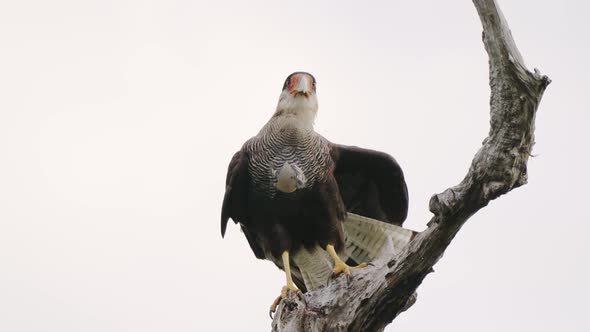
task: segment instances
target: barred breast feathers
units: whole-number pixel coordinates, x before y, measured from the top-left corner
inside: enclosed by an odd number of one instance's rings
[[[314,183],[325,179],[332,161],[330,157],[328,141],[302,122],[300,116],[286,112],[282,114],[277,112],[261,130],[258,135],[246,142],[243,148],[249,155],[249,170],[255,189],[272,197],[276,194],[278,184],[283,186],[285,192],[291,192],[295,190],[313,186]],[[286,174],[293,179],[293,183],[279,184],[277,175]],[[291,187],[296,184],[296,188]]]

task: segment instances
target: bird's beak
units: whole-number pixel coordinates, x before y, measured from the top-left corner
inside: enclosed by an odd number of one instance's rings
[[[299,75],[295,77],[294,78],[292,82],[292,87],[289,91],[291,95],[295,96],[300,94],[306,96],[304,97],[308,97],[311,93],[311,85],[309,77],[305,75]]]

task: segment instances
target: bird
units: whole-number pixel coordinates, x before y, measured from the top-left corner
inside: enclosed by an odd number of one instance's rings
[[[271,305],[271,317],[279,302],[293,292],[297,294],[325,285],[328,272],[333,278],[343,273],[348,278],[353,270],[366,267],[368,263],[361,260],[374,258],[386,239],[393,239],[394,245],[399,247],[410,241],[415,233],[401,227],[408,214],[408,191],[403,172],[397,161],[389,153],[332,143],[314,130],[314,124],[318,109],[315,77],[308,72],[294,72],[285,79],[275,111],[268,122],[234,154],[228,166],[221,215],[221,234],[224,238],[229,218],[239,225],[256,258],[269,260],[285,271],[286,284],[281,290],[281,294]]]

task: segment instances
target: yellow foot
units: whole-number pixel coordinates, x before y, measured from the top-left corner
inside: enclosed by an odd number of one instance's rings
[[[326,250],[334,261],[334,265],[332,277],[335,277],[342,273],[346,275],[347,279],[347,286],[350,282],[350,276],[351,270],[362,268],[373,264],[362,263],[356,266],[352,267],[347,265],[338,255],[333,245],[329,244],[326,246]]]
[[[350,275],[351,270],[353,270],[363,268],[368,266],[368,264],[366,263],[362,263],[356,266],[352,267],[348,265],[341,260],[335,261],[335,265],[333,271],[333,277],[335,277],[342,273],[346,275]]]
[[[288,285],[283,287],[281,291],[281,295],[276,298],[271,305],[269,312],[271,319],[273,318],[273,313],[275,313],[278,306],[282,300],[288,298],[289,296],[289,291],[293,292],[294,293],[298,296],[302,297],[301,291],[294,286],[290,286]]]

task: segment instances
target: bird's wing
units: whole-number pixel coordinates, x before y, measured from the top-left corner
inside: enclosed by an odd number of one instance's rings
[[[244,151],[239,151],[234,154],[229,165],[226,180],[226,189],[222,206],[221,217],[221,232],[222,238],[225,234],[228,221],[230,217],[234,222],[241,224],[241,228],[248,242],[256,257],[260,259],[264,259],[265,255],[263,250],[258,243],[258,240],[255,235],[249,231],[246,225],[249,224],[248,219],[248,194],[249,190],[248,155]]]
[[[247,154],[241,151],[237,151],[231,159],[228,169],[226,180],[226,189],[222,206],[221,217],[221,231],[222,237],[224,236],[229,218],[232,218],[236,222],[244,223],[247,217],[248,187],[249,180],[248,167],[248,158]]]
[[[338,183],[341,196],[348,211],[364,216],[384,221],[393,224],[401,226],[407,215],[408,209],[408,193],[402,170],[394,158],[386,153],[350,146],[331,144],[331,154],[335,164],[334,175]]]

